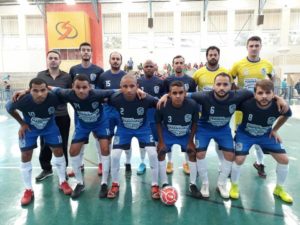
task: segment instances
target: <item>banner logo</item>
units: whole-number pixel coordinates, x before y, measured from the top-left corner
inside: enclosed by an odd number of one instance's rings
[[[69,39],[73,39],[77,37],[78,36],[78,32],[76,28],[72,25],[71,26],[70,21],[65,21],[67,22],[58,22],[56,25],[56,29],[57,33],[61,35],[58,39],[59,40]]]

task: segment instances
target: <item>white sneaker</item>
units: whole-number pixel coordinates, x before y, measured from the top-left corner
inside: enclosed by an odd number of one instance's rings
[[[224,184],[218,183],[217,188],[217,190],[220,194],[222,198],[228,199],[229,197],[229,190],[227,189],[227,185],[225,182]]]
[[[203,197],[205,198],[209,198],[209,183],[203,183],[201,187],[201,190],[200,191]]]

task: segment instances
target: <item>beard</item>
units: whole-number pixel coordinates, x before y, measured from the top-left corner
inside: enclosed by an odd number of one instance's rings
[[[118,64],[114,63],[116,64],[111,64],[111,68],[115,70],[120,70],[120,64]]]
[[[217,65],[218,64],[218,60],[212,59],[213,60],[209,60],[208,63],[211,67],[213,67]]]
[[[258,105],[262,107],[265,107],[270,105],[272,101],[271,99],[271,101],[264,99],[263,100],[257,101]]]
[[[226,98],[228,96],[229,92],[222,91],[216,92],[215,90],[215,94],[220,98]]]

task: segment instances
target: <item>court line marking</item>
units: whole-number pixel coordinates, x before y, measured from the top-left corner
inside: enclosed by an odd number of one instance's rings
[[[289,217],[284,214],[271,212],[261,210],[252,208],[247,208],[242,206],[236,205],[231,204],[230,206],[226,206],[222,200],[222,202],[214,200],[208,199],[198,199],[201,200],[218,205],[222,205],[226,208],[234,208],[239,209],[245,211],[253,212],[265,215],[273,216],[282,218]],[[98,163],[96,163],[86,158],[84,158],[84,160],[94,165],[95,166],[86,167],[85,165],[85,168],[94,169],[98,167]],[[20,167],[12,166],[1,166],[0,169],[20,169]],[[40,169],[40,167],[38,166],[34,166],[33,169]],[[150,183],[143,181],[141,183],[150,185]],[[186,196],[191,197],[187,191]],[[293,222],[299,222],[290,217],[289,218],[293,220],[295,221]],[[226,200],[224,201],[230,201],[230,199]],[[135,169],[137,168],[133,167],[131,168]],[[132,177],[133,173],[131,176]],[[138,181],[137,178],[136,180]],[[121,168],[123,168],[122,166]],[[231,201],[232,203],[232,200]]]

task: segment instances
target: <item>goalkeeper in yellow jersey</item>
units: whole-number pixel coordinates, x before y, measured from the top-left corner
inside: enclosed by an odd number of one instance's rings
[[[237,79],[237,83],[239,88],[244,88],[253,91],[256,83],[258,80],[269,79],[274,80],[274,74],[273,65],[268,61],[264,59],[261,59],[259,55],[262,47],[262,41],[260,37],[256,36],[251,36],[247,41],[247,49],[248,53],[247,57],[246,57],[239,61],[235,63],[229,72],[232,77]],[[266,174],[264,168],[264,154],[259,146],[255,145],[256,153],[256,162],[252,165],[257,169],[259,177],[266,178]],[[236,119],[236,125],[242,121],[242,113],[238,110],[235,117]]]

